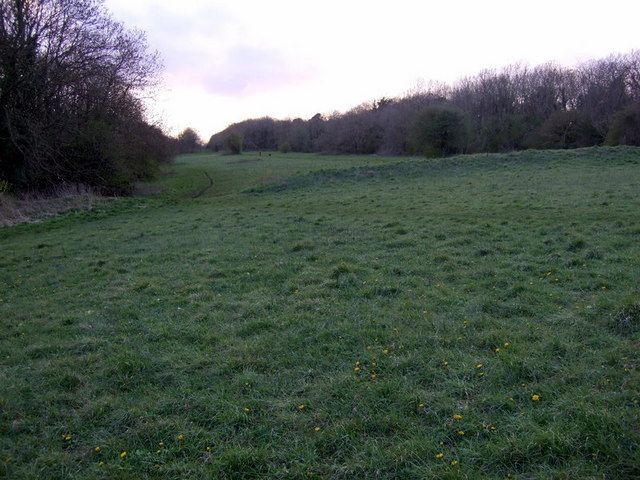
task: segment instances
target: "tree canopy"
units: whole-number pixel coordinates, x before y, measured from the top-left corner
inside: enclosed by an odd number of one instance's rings
[[[159,162],[168,161],[172,156],[171,140],[159,129],[146,122],[140,94],[155,84],[160,65],[156,54],[150,52],[143,33],[127,29],[110,17],[99,0],[0,0],[0,178],[19,188],[45,189],[49,186],[66,182],[86,183],[107,192],[126,191],[134,180],[150,175]]]

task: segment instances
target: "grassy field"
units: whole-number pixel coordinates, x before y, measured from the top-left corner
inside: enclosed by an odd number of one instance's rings
[[[631,479],[640,477],[640,148],[603,149],[468,156],[438,160],[290,155],[224,157],[206,155],[181,157],[156,184],[141,187],[155,195],[107,201],[92,211],[68,214],[42,223],[0,228],[0,477],[13,479],[276,478],[284,479],[579,478]]]

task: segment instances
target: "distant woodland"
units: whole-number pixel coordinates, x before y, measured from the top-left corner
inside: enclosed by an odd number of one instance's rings
[[[534,67],[515,65],[499,70],[487,70],[459,81],[455,85],[432,84],[396,98],[383,98],[360,105],[344,113],[318,114],[309,119],[277,120],[270,118],[251,119],[232,125],[211,137],[207,145],[210,150],[236,153],[243,148],[252,151],[270,150],[348,154],[414,154],[437,156],[456,153],[501,152],[531,148],[546,149],[561,149],[603,145],[640,145],[640,50],[622,55],[616,55],[567,68],[550,63]]]

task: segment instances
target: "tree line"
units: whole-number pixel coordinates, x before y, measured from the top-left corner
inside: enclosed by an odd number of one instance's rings
[[[350,154],[421,154],[432,156],[456,153],[499,152],[530,148],[557,149],[619,144],[640,145],[640,50],[587,62],[572,68],[564,67],[550,63],[534,67],[515,65],[499,70],[487,70],[459,81],[455,85],[431,84],[396,98],[386,98],[362,104],[344,113],[318,114],[309,119],[277,120],[270,118],[253,119],[234,124],[210,138],[207,147],[215,151],[229,151],[230,140],[240,138],[245,149]]]
[[[161,129],[146,122],[142,95],[155,85],[159,64],[157,56],[149,51],[143,33],[127,29],[111,18],[100,0],[0,0],[0,181],[16,190],[44,190],[63,183],[77,183],[91,186],[103,193],[121,193],[129,191],[134,181],[150,177],[161,163],[170,161],[175,151],[175,143]]]

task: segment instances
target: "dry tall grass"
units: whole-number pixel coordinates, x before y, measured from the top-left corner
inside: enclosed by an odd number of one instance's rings
[[[91,188],[84,185],[64,184],[46,193],[26,193],[17,197],[6,193],[0,193],[0,225],[5,226],[28,222],[33,222],[72,210],[90,210],[95,203],[97,196]]]

